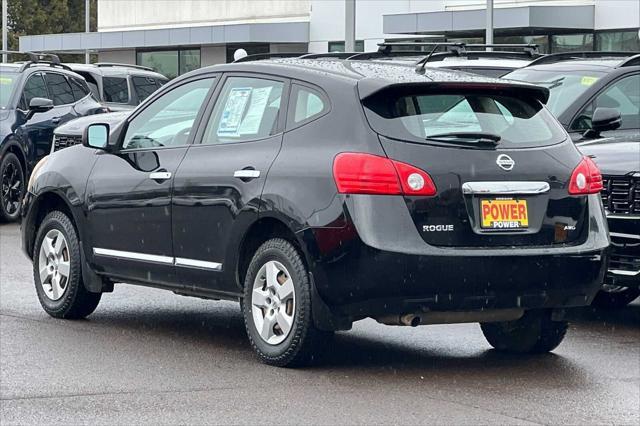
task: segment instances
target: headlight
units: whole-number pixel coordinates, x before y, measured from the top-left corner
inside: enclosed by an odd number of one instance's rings
[[[48,162],[50,156],[46,156],[40,160],[36,165],[33,170],[29,179],[27,188],[28,192],[32,192],[32,186],[35,181],[35,180],[42,170],[43,166]]]

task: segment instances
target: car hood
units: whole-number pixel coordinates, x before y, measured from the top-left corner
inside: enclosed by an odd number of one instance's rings
[[[592,157],[604,175],[624,175],[631,172],[640,172],[640,134],[637,134],[628,136],[611,138],[605,138],[576,144],[579,150],[584,154]]]
[[[131,113],[131,111],[121,111],[117,112],[98,114],[81,117],[70,121],[56,128],[54,133],[61,135],[82,135],[87,126],[97,123],[104,123],[109,124],[112,128],[126,119]]]

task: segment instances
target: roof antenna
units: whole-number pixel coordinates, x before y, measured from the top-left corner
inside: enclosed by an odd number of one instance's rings
[[[458,43],[454,44],[448,43],[437,43],[427,56],[416,63],[415,72],[422,75],[425,73],[426,64],[439,47],[443,46],[447,46],[454,49],[458,54],[465,50],[465,43]]]

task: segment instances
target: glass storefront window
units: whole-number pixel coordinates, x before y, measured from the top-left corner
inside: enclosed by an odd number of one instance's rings
[[[247,55],[263,54],[270,53],[270,44],[227,44],[226,49],[226,62],[230,63],[234,61],[234,54],[236,50],[242,48],[247,52]]]
[[[594,38],[593,33],[585,33],[583,34],[557,35],[551,35],[552,45],[552,53],[583,51],[594,51]]]
[[[345,50],[345,42],[343,41],[335,41],[331,42],[328,42],[328,51],[331,52],[344,52]],[[358,52],[364,52],[364,40],[356,40],[355,45],[355,51]]]
[[[170,79],[174,78],[191,70],[199,68],[201,63],[200,49],[189,49],[187,50],[169,50],[147,51],[141,51],[137,52],[137,64],[149,67]]]
[[[596,33],[596,49],[600,51],[640,51],[640,30],[632,30],[630,31],[609,31]]]
[[[515,36],[498,36],[494,37],[495,43],[500,44],[537,44],[540,53],[549,53],[549,37],[546,35],[522,36],[517,35]],[[514,50],[512,49],[505,49],[508,50]]]

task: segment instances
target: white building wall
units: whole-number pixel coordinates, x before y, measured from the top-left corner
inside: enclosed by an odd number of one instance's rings
[[[135,49],[127,49],[125,50],[118,50],[100,51],[98,57],[98,61],[101,62],[122,63],[127,64],[136,64],[136,53]]]
[[[382,34],[383,15],[388,14],[443,10],[445,0],[356,0],[356,39],[365,41],[365,50],[376,50],[376,44],[386,38],[399,37],[396,35]],[[310,29],[310,35],[309,52],[325,53],[328,49],[327,42],[344,40],[345,35],[345,0],[311,0]]]
[[[636,28],[640,28],[640,0],[597,0],[595,4],[595,30],[609,29]]]
[[[98,0],[98,31],[108,31],[161,28],[207,25],[238,23],[304,21],[309,20],[310,0],[154,0]]]

